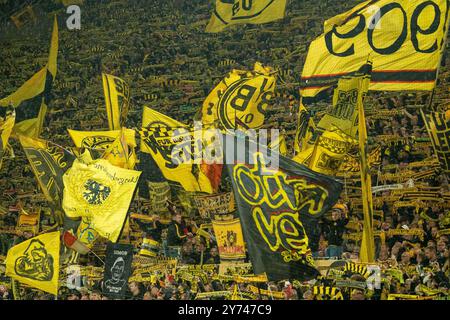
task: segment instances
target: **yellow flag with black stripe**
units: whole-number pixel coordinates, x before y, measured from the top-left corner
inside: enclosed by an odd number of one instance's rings
[[[220,32],[230,25],[247,23],[252,24],[259,24],[266,23],[284,18],[286,4],[287,0],[260,0],[256,1],[250,0],[217,0],[214,12],[206,28],[206,32]]]
[[[60,253],[60,232],[45,233],[16,245],[9,249],[5,262],[6,266],[6,275],[18,281],[43,291],[56,295],[58,294],[58,285],[60,265],[59,263]]]
[[[371,65],[366,63],[355,76],[347,76],[339,79],[337,88],[334,90],[333,99],[333,106],[321,119],[317,125],[317,127],[325,130],[330,130],[333,126],[339,128],[344,134],[356,139],[358,126],[358,101],[362,100],[363,102],[368,90],[371,77],[369,76]]]
[[[130,96],[130,90],[128,85],[125,81],[118,77],[111,75],[102,73],[102,78],[108,122],[109,128],[111,130],[119,130],[125,122],[128,112],[129,108]]]
[[[308,142],[312,139],[315,128],[314,120],[304,105],[303,104],[301,99],[298,114],[297,128],[295,137],[294,148],[295,153],[298,154],[304,151],[309,148],[313,148],[313,144],[308,146]]]
[[[57,19],[55,15],[53,26],[48,62],[46,66],[36,73],[20,87],[14,92],[8,96],[0,100],[0,106],[5,107],[11,106],[16,108],[16,125],[14,126],[13,133],[31,137],[38,137],[41,133],[50,98],[50,91],[57,72],[58,41],[59,37]]]
[[[302,73],[301,82],[301,95],[305,97],[313,97],[323,90],[334,85],[341,76],[352,76],[369,57],[373,62],[373,71],[369,90],[386,91],[419,90],[433,90],[441,57],[445,49],[445,41],[449,26],[449,0],[405,0],[401,1],[385,0],[367,0],[346,12],[331,18],[324,23],[324,33],[315,40],[311,42]]]
[[[212,193],[213,189],[209,180],[199,167],[200,161],[196,160],[200,153],[193,129],[173,119],[150,108],[144,106],[142,128],[139,132],[141,136],[141,151],[150,154],[160,170],[162,174],[167,180],[179,183],[185,191],[191,192],[200,191]],[[202,137],[200,132],[200,138]]]
[[[135,190],[141,172],[122,168],[114,166],[104,159],[100,159],[89,162],[83,162],[78,159],[74,161],[73,165],[63,176],[64,187],[62,207],[68,217],[72,218],[85,217],[90,218],[91,227],[98,232],[100,236],[108,239],[113,242],[116,242],[126,218],[127,212]]]

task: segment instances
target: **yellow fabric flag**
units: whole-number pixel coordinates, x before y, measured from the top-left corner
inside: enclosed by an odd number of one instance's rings
[[[273,69],[256,62],[253,71],[233,70],[216,86],[203,103],[202,114],[202,124],[207,125],[214,124],[216,127],[224,129],[242,129],[259,128],[263,125],[265,118],[265,112],[268,106],[269,101],[273,97],[276,84],[276,78]]]
[[[16,123],[12,132],[16,135],[20,135],[29,137],[34,138],[38,138],[41,134],[47,110],[47,106],[45,103],[44,98],[42,98],[42,102],[39,110],[38,117],[29,119]]]
[[[217,0],[214,12],[206,28],[206,32],[219,32],[225,29],[227,26],[235,24],[243,24],[247,23],[252,24],[259,24],[266,23],[284,18],[286,4],[286,0],[260,0],[256,1],[250,0]]]
[[[375,258],[375,249],[373,229],[373,206],[372,193],[370,169],[368,162],[368,151],[367,138],[366,121],[364,111],[363,100],[361,95],[358,95],[358,126],[360,158],[361,182],[363,209],[364,220],[363,225],[363,232],[360,253],[360,261],[365,263],[374,262]],[[364,81],[361,77],[360,82],[360,88],[364,85]]]
[[[14,128],[14,133],[36,138],[41,134],[49,100],[48,96],[57,73],[58,38],[59,40],[57,19],[55,15],[54,19],[49,56],[47,65],[35,74],[13,93],[6,97],[0,100],[0,106],[6,107],[11,106],[19,108],[16,113],[16,124]],[[27,119],[28,115],[34,113],[33,117]]]
[[[314,171],[328,175],[335,175],[340,167],[352,145],[352,140],[350,140],[339,130],[330,131],[326,130],[318,138],[315,144],[314,149],[311,153],[311,156],[309,160],[308,167]]]
[[[286,139],[284,134],[280,132],[278,136],[273,140],[270,142],[268,147],[278,153],[284,156],[286,156],[287,152]]]
[[[141,138],[141,151],[150,154],[167,180],[177,182],[182,186],[184,190],[191,192],[200,191],[212,193],[213,189],[209,180],[200,169],[195,159],[197,155],[192,153],[192,149],[195,139],[193,130],[185,125],[173,119],[150,108],[144,107],[142,129],[140,132]]]
[[[374,1],[368,0],[349,11],[327,20],[324,26],[324,33],[312,42],[309,49],[302,73],[301,86],[301,95],[305,97],[312,97],[317,95],[320,91],[336,84],[337,80],[344,75],[352,75],[370,57],[373,62],[373,71],[369,90],[393,91],[410,90],[430,90],[434,88],[438,66],[445,47],[445,39],[449,24],[449,2],[445,0],[434,0],[430,1],[418,0],[400,1],[384,0]]]
[[[330,130],[333,126],[338,128],[344,133],[355,139],[358,126],[357,120],[358,118],[358,102],[360,99],[363,101],[368,91],[370,81],[370,77],[367,73],[367,70],[360,70],[361,74],[350,77],[343,77],[338,80],[338,87],[334,90],[333,101],[333,106],[330,111],[323,116],[317,125],[317,127],[325,130]],[[366,69],[369,68],[369,64],[365,64]]]
[[[103,159],[95,160],[89,163],[84,163],[78,159],[74,161],[73,165],[63,176],[64,187],[62,207],[69,218],[86,217],[90,219],[91,227],[99,233],[99,235],[108,239],[113,242],[116,242],[126,218],[128,209],[141,172],[132,170],[125,169],[113,166],[108,161]]]
[[[130,94],[130,90],[128,85],[125,81],[118,77],[111,75],[102,73],[103,86],[105,98],[106,110],[107,111],[109,130],[119,130],[125,122],[129,108]]]
[[[15,123],[15,112],[13,108],[12,108],[8,110],[7,111],[4,118],[0,117],[0,169],[2,165],[2,160],[3,156],[9,145],[8,142]]]
[[[119,167],[129,169],[133,169],[135,165],[136,161],[135,157],[130,157],[130,153],[125,136],[124,131],[125,133],[126,128],[122,128],[122,129],[119,135],[104,153],[103,158],[108,160],[112,164]]]
[[[16,108],[24,101],[29,100],[39,95],[44,91],[46,82],[47,68],[45,67],[39,71],[35,74],[20,87],[14,92],[10,95],[0,100],[0,106],[4,107],[11,106]]]
[[[58,294],[59,267],[60,247],[60,232],[45,233],[16,245],[9,249],[5,262],[6,266],[6,275],[18,281],[43,291],[56,295]]]
[[[134,167],[137,161],[137,156],[135,150],[136,146],[137,146],[135,134],[135,129],[124,128],[120,130],[104,131],[80,131],[68,129],[68,132],[74,143],[77,148],[87,148],[95,150],[103,151],[107,151],[115,142],[121,135],[121,131],[126,142],[128,151],[128,165]]]
[[[217,244],[219,253],[221,260],[233,260],[242,259],[246,257],[245,245],[240,221],[239,217],[235,219],[225,221],[215,220],[212,223],[214,232],[216,236]]]

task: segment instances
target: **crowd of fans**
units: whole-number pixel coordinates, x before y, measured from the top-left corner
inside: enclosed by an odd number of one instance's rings
[[[290,1],[284,19],[264,25],[238,25],[218,34],[208,34],[204,32],[214,1],[158,1],[130,0],[126,1],[86,1],[81,7],[81,30],[67,30],[64,26],[67,15],[61,5],[50,1],[34,6],[39,22],[17,29],[12,24],[4,26],[1,42],[0,80],[2,97],[11,93],[40,68],[47,58],[52,14],[58,13],[60,35],[57,77],[42,137],[63,146],[73,145],[65,129],[101,130],[107,127],[101,82],[101,72],[118,75],[130,84],[132,100],[126,127],[140,128],[142,106],[157,106],[158,110],[186,124],[192,123],[205,97],[230,69],[251,69],[256,60],[281,70],[276,89],[298,99],[299,80],[309,43],[322,32],[323,20],[354,7],[359,1]],[[373,186],[400,184],[416,194],[417,199],[407,199],[395,189],[374,193],[375,218],[374,223],[377,265],[381,268],[381,286],[373,288],[340,287],[345,300],[387,299],[390,294],[405,294],[423,297],[447,297],[450,289],[449,235],[444,232],[450,227],[448,178],[433,161],[433,149],[420,113],[420,107],[446,110],[449,104],[448,89],[450,81],[449,57],[445,53],[431,107],[429,94],[417,92],[404,93],[370,92],[365,102],[370,150],[380,147],[379,161],[372,166]],[[149,280],[129,282],[128,299],[151,300],[194,299],[198,293],[229,291],[232,298],[273,299],[271,293],[282,293],[282,299],[326,299],[325,295],[314,293],[314,286],[337,286],[336,280],[330,273],[310,282],[300,282],[292,278],[282,282],[252,283],[215,279],[211,274],[189,281],[166,270],[160,270]],[[129,211],[152,216],[153,222],[131,218],[126,241],[134,237],[137,255],[143,238],[150,238],[162,244],[159,255],[165,259],[178,258],[178,265],[220,265],[220,257],[214,237],[202,237],[197,232],[202,222],[198,215],[187,215],[180,203],[168,204],[167,215],[153,215],[140,199],[135,199]],[[362,231],[362,214],[358,200],[358,173],[341,175],[345,185],[340,201],[317,225],[317,245],[311,248],[316,261],[358,260],[361,241],[347,236]],[[57,221],[36,185],[35,178],[18,141],[10,139],[14,154],[7,154],[0,170],[0,229],[9,230],[17,225],[19,206],[29,213],[40,209],[40,231],[52,228]],[[293,155],[293,140],[296,124],[293,120],[296,112],[287,99],[274,98],[266,115],[266,127],[281,129],[287,136],[288,155]],[[77,289],[61,286],[59,299],[99,300],[108,298],[102,294],[102,279],[83,277],[83,285]],[[0,232],[0,256],[5,256],[10,247],[33,236],[32,231]],[[331,103],[331,91],[312,101],[307,106],[317,121]],[[13,299],[12,287],[0,268],[0,299]],[[18,294],[27,299],[53,299],[51,295],[21,286]],[[95,255],[78,258],[78,265],[100,267],[101,263]],[[162,79],[193,80],[189,85],[169,86],[161,84]],[[346,272],[341,278],[359,282],[367,281],[363,276]],[[431,191],[436,195],[435,199],[421,199],[420,192],[424,190]],[[390,230],[423,230],[413,234],[394,234]],[[248,293],[252,284],[267,293]],[[98,247],[97,255],[102,257],[101,240]],[[424,178],[418,174],[431,170]],[[379,110],[386,111],[386,116],[380,115]]]

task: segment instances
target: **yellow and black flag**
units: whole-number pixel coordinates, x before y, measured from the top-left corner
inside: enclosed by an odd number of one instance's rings
[[[266,110],[271,99],[274,95],[276,80],[275,72],[270,67],[264,66],[260,63],[256,62],[253,71],[233,70],[211,91],[203,103],[202,114],[202,122],[204,126],[212,126],[223,129],[256,129],[261,127],[264,123]]]
[[[369,0],[360,4],[349,11],[325,21],[323,34],[312,42],[309,49],[302,73],[301,84],[301,95],[305,97],[314,97],[321,91],[336,84],[337,80],[342,76],[354,74],[367,60],[369,56],[373,63],[373,71],[369,90],[390,91],[413,90],[430,90],[434,88],[439,63],[445,47],[445,38],[449,20],[449,0],[404,0],[400,1],[386,0]]]
[[[422,116],[429,135],[433,144],[434,149],[437,157],[443,170],[448,174],[450,173],[450,118],[449,113],[435,112],[426,113],[421,110]]]
[[[317,125],[318,129],[330,130],[334,127],[338,128],[343,133],[353,138],[356,138],[358,126],[358,105],[359,101],[363,101],[368,92],[369,84],[371,80],[371,63],[366,63],[354,76],[345,76],[339,79],[337,88],[334,90],[333,99],[333,105],[330,111],[323,116]]]
[[[128,85],[125,81],[118,77],[112,75],[106,74],[102,74],[102,79],[105,98],[106,109],[107,113],[109,129],[112,130],[120,130],[125,123],[126,118],[128,113],[130,100],[130,90]]]
[[[8,141],[13,129],[15,121],[15,113],[14,108],[10,108],[5,110],[5,114],[4,117],[0,116],[0,168],[1,170],[3,156],[9,147]]]
[[[0,107],[6,107],[11,106],[16,108],[16,123],[12,132],[32,137],[38,137],[42,129],[47,108],[51,95],[51,88],[56,76],[57,70],[58,40],[58,28],[57,19],[55,15],[49,56],[47,65],[35,74],[18,89],[10,95],[0,100]]]
[[[209,23],[206,28],[206,32],[219,32],[223,30],[229,25],[250,23],[248,24],[259,24],[266,23],[284,18],[286,3],[287,0],[260,0],[256,1],[250,0],[216,0],[216,5]]]
[[[111,161],[119,161],[121,157],[117,154],[121,147],[120,143],[126,142],[127,146],[123,148],[128,150],[127,163],[132,169],[137,161],[135,149],[137,145],[136,142],[135,129],[123,128],[119,130],[105,131],[80,131],[68,129],[68,132],[74,143],[77,148],[86,148],[92,151],[96,151],[101,152],[105,157],[105,153],[110,149],[112,153],[108,152],[107,155],[109,159],[118,158]]]
[[[161,171],[162,174],[167,180],[177,182],[182,186],[184,190],[191,192],[200,191],[212,193],[212,187],[204,173],[200,170],[199,166],[202,162],[195,160],[200,157],[198,144],[202,141],[196,141],[193,129],[175,120],[148,107],[144,107],[142,129],[140,132],[141,138],[141,151],[145,153],[149,153]]]
[[[141,172],[122,168],[114,166],[104,159],[85,162],[77,158],[70,169],[64,174],[63,178],[64,188],[62,206],[66,215],[70,218],[84,217],[89,218],[91,227],[95,230],[103,237],[108,239],[113,242],[117,241],[125,221],[130,204]]]
[[[332,178],[312,171],[306,167],[278,154],[270,154],[271,163],[269,167],[268,150],[259,145],[259,150],[248,155],[249,159],[228,165],[228,173],[231,178],[234,195],[238,210],[246,244],[255,274],[261,274],[265,272],[270,281],[290,279],[294,278],[304,280],[315,278],[319,273],[315,267],[309,244],[314,241],[311,236],[317,227],[317,221],[338,199],[343,185]],[[274,167],[273,158],[279,156],[278,168]],[[256,150],[256,146],[252,147],[253,142],[249,141],[249,150]]]
[[[245,259],[246,253],[244,239],[240,221],[238,217],[236,219],[224,220],[212,220],[213,229],[215,234],[219,253],[221,261]]]
[[[82,217],[85,222],[89,224],[89,228],[104,237],[115,242],[120,233],[135,188],[140,174],[140,172],[131,170],[123,169],[112,165],[105,159],[93,160],[86,156],[77,159],[71,168],[63,177],[64,186],[63,207],[66,214],[69,218],[73,218]]]
[[[35,175],[41,189],[47,200],[56,206],[60,208],[64,186],[62,178],[64,173],[71,167],[76,157],[73,151],[69,150],[45,140],[32,138],[20,135],[19,139],[32,170]]]
[[[60,232],[45,233],[16,245],[9,249],[5,262],[6,266],[6,275],[18,281],[43,291],[48,292],[54,295],[58,295],[58,285],[60,265],[59,261],[60,253]]]
[[[104,153],[103,158],[108,160],[113,165],[128,169],[133,169],[136,163],[136,158],[134,152],[130,152],[125,135],[126,128],[122,128],[122,129],[119,135]]]

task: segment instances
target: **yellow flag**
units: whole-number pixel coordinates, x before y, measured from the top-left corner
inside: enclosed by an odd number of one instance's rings
[[[270,142],[268,147],[278,153],[284,156],[286,156],[287,152],[286,139],[284,134],[280,132],[278,136],[273,140]]]
[[[141,172],[132,170],[125,169],[113,166],[108,161],[103,159],[95,160],[89,163],[84,163],[78,159],[74,161],[73,165],[63,176],[64,187],[62,207],[69,218],[86,217],[90,219],[91,227],[99,233],[99,235],[108,239],[116,243],[123,225]]]
[[[301,88],[301,95],[307,97],[313,97],[322,90],[336,84],[337,79],[345,75],[351,75],[370,58],[373,62],[373,71],[369,90],[393,91],[410,90],[430,90],[434,88],[438,66],[445,47],[445,36],[449,26],[448,0],[433,0],[429,1],[419,0],[398,1],[386,0],[373,1],[368,0],[349,11],[327,20],[324,26],[324,33],[311,43],[302,73]]]
[[[252,24],[260,24],[282,19],[284,16],[286,4],[286,0],[260,0],[256,1],[250,0],[217,0],[215,9],[209,22],[206,28],[206,32],[219,32],[226,28],[227,26],[235,24],[243,24],[247,23]]]
[[[217,242],[218,248],[219,253],[221,260],[233,260],[242,259],[246,257],[245,245],[240,220],[239,218],[225,221],[215,220],[212,223]]]
[[[347,138],[340,130],[330,131],[326,130],[318,138],[314,146],[314,150],[311,152],[311,156],[308,167],[314,171],[328,175],[335,175],[340,167],[352,145],[352,140]]]
[[[338,82],[338,87],[334,90],[333,101],[333,106],[330,111],[323,116],[317,125],[317,127],[325,130],[330,130],[333,126],[338,128],[339,130],[353,138],[356,138],[356,136],[358,125],[358,101],[364,99],[368,91],[370,80],[370,76],[367,74],[369,70],[359,70],[362,72],[354,76],[340,78]],[[371,68],[369,64],[366,64],[365,69]]]
[[[193,130],[185,125],[173,119],[150,108],[144,107],[142,129],[140,132],[141,138],[141,151],[150,154],[167,180],[177,182],[182,186],[184,190],[191,192],[200,191],[211,193],[213,189],[208,179],[200,169],[195,159],[196,155],[192,153],[192,149],[195,139]]]
[[[12,132],[16,135],[20,135],[29,137],[34,138],[38,138],[41,134],[47,110],[47,106],[43,97],[39,110],[38,117],[29,119],[16,123]]]
[[[5,152],[9,145],[8,143],[12,130],[14,126],[15,118],[15,112],[13,108],[12,108],[8,110],[7,111],[4,118],[0,117],[0,169],[2,165],[2,159]]]
[[[103,86],[104,91],[106,108],[108,118],[109,130],[119,130],[125,122],[129,107],[130,96],[130,92],[128,84],[120,78],[107,74],[102,74]]]
[[[103,158],[108,160],[112,164],[116,166],[128,169],[133,169],[136,162],[135,156],[130,158],[130,152],[125,138],[124,129],[127,129],[123,127],[119,135],[104,153]]]
[[[46,82],[47,68],[45,67],[36,73],[20,87],[14,92],[10,95],[0,100],[0,106],[5,107],[10,106],[17,107],[24,101],[29,100],[39,95],[44,91]]]
[[[10,248],[7,254],[6,261],[6,275],[11,277],[16,280],[35,288],[57,295],[58,291],[60,246],[60,232],[46,233],[23,242]]]
[[[214,124],[217,128],[232,129],[240,129],[259,128],[263,125],[265,118],[265,112],[268,106],[269,101],[273,97],[276,84],[276,78],[273,71],[270,67],[264,66],[260,63],[256,61],[253,72],[249,72],[241,70],[232,70],[228,76],[224,78],[208,96],[203,104],[202,113],[202,124],[207,125]]]
[[[135,129],[123,128],[123,130],[101,131],[80,131],[68,129],[68,132],[74,143],[77,148],[86,148],[103,151],[107,151],[121,135],[121,131],[126,142],[128,151],[128,165],[133,167],[137,161],[137,156],[135,150],[136,146],[137,146],[135,134]]]

